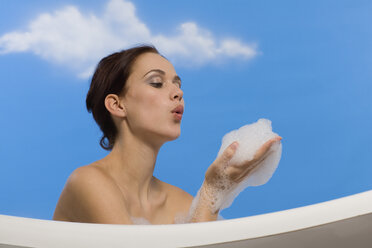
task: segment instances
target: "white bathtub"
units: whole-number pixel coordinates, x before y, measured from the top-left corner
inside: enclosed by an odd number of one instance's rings
[[[59,247],[63,248],[78,247],[100,248],[123,247],[242,247],[282,248],[304,247],[372,248],[372,190],[362,193],[322,203],[289,210],[237,219],[200,223],[168,225],[119,225],[75,223],[34,219],[10,216],[0,215],[0,248],[27,247]]]

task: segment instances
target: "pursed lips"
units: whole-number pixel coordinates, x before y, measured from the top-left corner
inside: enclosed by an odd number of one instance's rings
[[[181,105],[178,105],[177,107],[172,110],[172,114],[173,113],[181,114],[182,116],[184,109],[185,108]]]
[[[184,111],[184,107],[182,105],[178,105],[177,107],[172,110],[172,112],[174,115],[174,116],[177,120],[181,120],[182,118],[183,113]]]

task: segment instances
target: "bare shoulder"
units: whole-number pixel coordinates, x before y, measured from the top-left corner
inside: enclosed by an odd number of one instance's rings
[[[107,184],[104,186],[108,186],[110,183],[109,177],[103,171],[93,164],[89,165],[88,165],[80,167],[74,170],[69,177],[67,181],[67,185],[84,189],[88,186],[92,186],[96,187],[98,186],[102,186],[102,184]]]
[[[171,206],[175,211],[180,211],[187,212],[189,209],[193,200],[193,196],[180,188],[175,186],[159,180],[159,181],[166,192],[168,193]]]
[[[53,219],[58,220],[65,220],[81,222],[106,223],[119,223],[123,224],[130,223],[129,215],[126,211],[125,201],[124,201],[120,191],[109,177],[109,176],[97,167],[93,165],[80,167],[73,171],[69,177],[59,199]]]

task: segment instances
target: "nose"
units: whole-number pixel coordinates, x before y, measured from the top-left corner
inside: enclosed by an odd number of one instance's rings
[[[171,94],[171,99],[173,100],[177,100],[181,101],[183,97],[183,92],[179,87],[175,86],[174,85],[174,89]]]

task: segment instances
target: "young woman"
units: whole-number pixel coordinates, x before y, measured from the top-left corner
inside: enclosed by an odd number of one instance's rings
[[[194,203],[193,213],[188,213],[194,197],[181,189],[161,181],[153,176],[156,160],[160,147],[166,142],[176,139],[180,134],[180,126],[184,109],[183,91],[181,89],[181,80],[171,63],[166,59],[152,46],[140,46],[109,55],[102,59],[97,67],[92,80],[86,101],[88,111],[92,112],[93,116],[103,133],[100,144],[103,148],[111,151],[106,157],[93,163],[76,169],[68,179],[55,209],[53,219],[65,221],[99,223],[124,224],[133,224],[139,218],[147,220],[150,224],[172,224],[179,215],[189,216],[188,221],[192,222],[211,221],[217,219],[218,213],[213,207],[213,197],[209,197],[211,191],[218,190],[219,180],[224,177],[236,184],[251,172],[259,161],[266,156],[270,148],[278,139],[271,140],[261,147],[252,161],[248,161],[242,165],[229,165],[227,169],[223,169],[232,157],[238,145],[235,141],[212,164],[207,171],[198,202]]]

